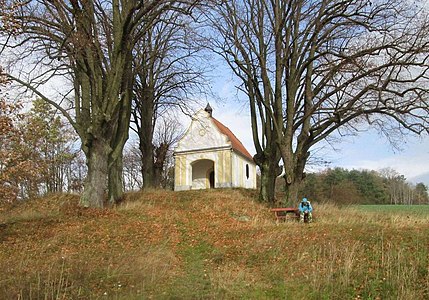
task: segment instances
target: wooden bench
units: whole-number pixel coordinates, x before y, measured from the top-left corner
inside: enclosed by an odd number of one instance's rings
[[[299,212],[297,208],[291,207],[287,207],[289,208],[274,208],[270,210],[275,214],[277,221],[283,221],[290,218],[295,218],[293,219],[299,218]]]

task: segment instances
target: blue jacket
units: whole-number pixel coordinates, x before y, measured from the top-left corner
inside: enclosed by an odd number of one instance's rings
[[[298,208],[300,212],[312,212],[313,209],[310,202],[305,198],[300,202],[300,203]]]

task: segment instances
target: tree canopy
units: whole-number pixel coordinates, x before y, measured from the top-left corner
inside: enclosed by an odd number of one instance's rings
[[[85,155],[88,172],[80,204],[85,206],[104,207],[106,193],[110,205],[121,200],[123,191],[122,174],[122,152],[128,136],[134,82],[133,65],[133,50],[137,42],[144,37],[148,29],[163,11],[180,10],[185,14],[189,1],[164,0],[160,1],[111,0],[113,1],[85,0],[61,1],[40,0],[24,2],[7,1],[7,7],[11,8],[17,3],[22,3],[20,9],[11,11],[10,17],[21,25],[16,33],[12,27],[2,30],[5,41],[1,48],[14,59],[9,65],[7,72],[9,78],[28,89],[63,113],[80,137],[82,149]],[[53,99],[43,92],[43,87],[48,81],[59,77],[68,79],[71,84],[71,90],[63,93],[64,97]],[[15,34],[14,41],[9,38],[10,34]],[[22,68],[18,68],[24,63],[29,65]]]
[[[383,169],[378,171],[368,170],[349,170],[342,168],[335,168],[331,169],[327,169],[317,173],[312,173],[308,175],[300,191],[301,194],[320,203],[326,201],[342,205],[359,204],[429,204],[429,195],[427,192],[427,186],[423,183],[413,184],[407,181],[405,177],[392,169],[387,170]]]
[[[306,1],[290,0],[234,0],[223,2],[208,16],[217,32],[213,48],[225,59],[242,83],[241,90],[248,96],[257,157],[263,155],[266,149],[272,149],[272,138],[280,152],[284,167],[284,178],[287,189],[286,202],[296,199],[299,186],[305,175],[304,170],[312,148],[335,134],[343,135],[353,133],[367,125],[375,127],[391,139],[407,132],[418,134],[427,133],[429,122],[428,80],[429,60],[429,17],[423,1],[382,0],[378,1],[356,0],[341,1],[323,0]],[[259,137],[266,137],[267,126],[272,137],[260,142]],[[270,160],[277,161],[277,155],[271,151]]]

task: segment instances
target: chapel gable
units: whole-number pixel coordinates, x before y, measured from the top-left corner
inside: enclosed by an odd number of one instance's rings
[[[190,125],[186,132],[179,142],[174,154],[175,160],[175,190],[201,189],[210,188],[235,187],[256,188],[256,168],[251,155],[230,129],[217,120],[212,115],[213,111],[209,104],[205,109],[197,112],[193,117]]]

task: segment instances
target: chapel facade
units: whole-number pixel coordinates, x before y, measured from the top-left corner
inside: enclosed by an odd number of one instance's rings
[[[175,174],[174,191],[197,189],[222,188],[238,187],[256,189],[256,166],[251,155],[233,133],[224,125],[213,117],[210,105],[197,112],[193,117],[190,125],[183,137],[179,141],[174,153],[175,161]]]

